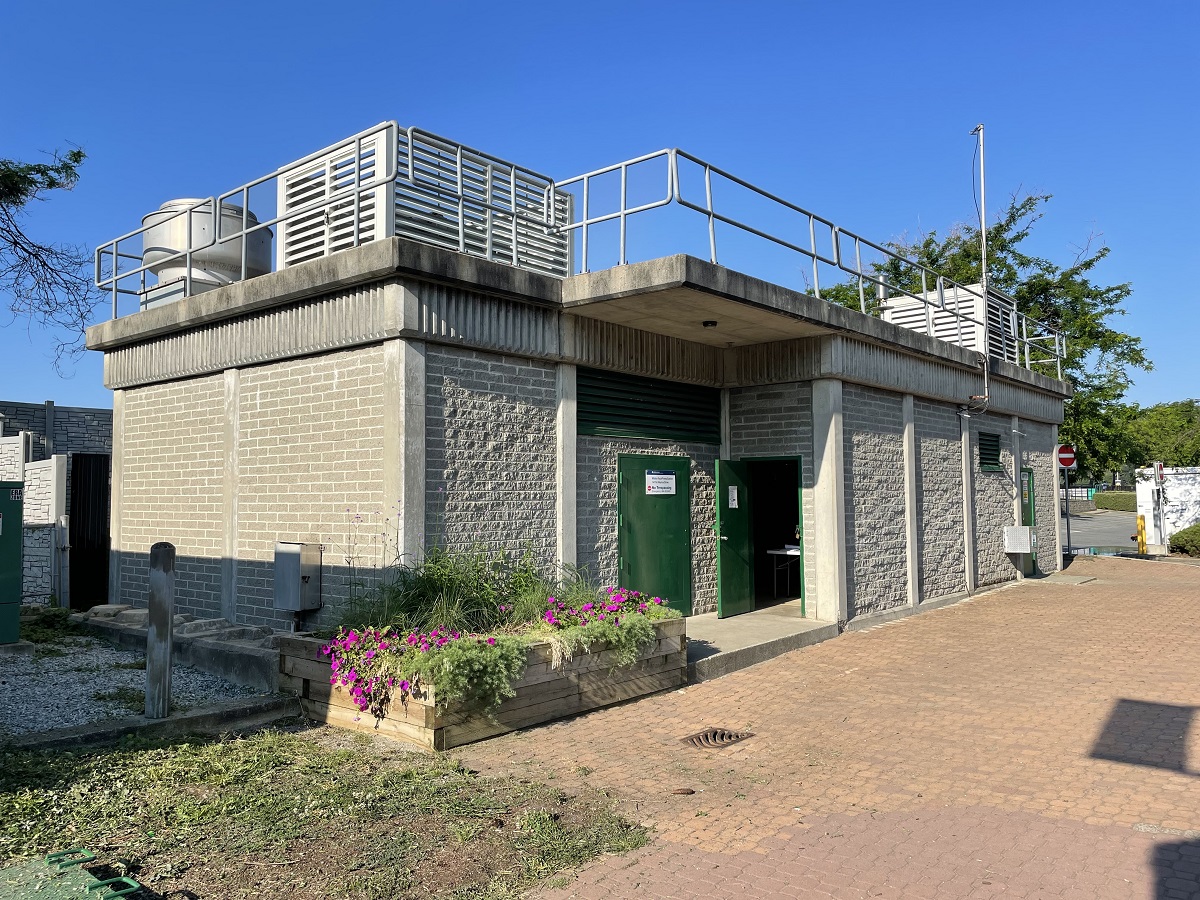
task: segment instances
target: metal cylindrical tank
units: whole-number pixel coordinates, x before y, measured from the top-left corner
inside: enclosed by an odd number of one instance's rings
[[[187,261],[185,256],[172,257],[188,248],[188,219],[191,219],[191,248],[203,247],[191,256],[193,293],[241,280],[242,239],[227,240],[243,229],[243,207],[228,203],[221,203],[220,241],[214,241],[213,204],[200,205],[188,214],[187,209],[203,202],[196,199],[176,199],[163,204],[158,210],[143,217],[143,226],[148,226],[143,234],[143,262],[162,284],[185,278],[187,274]],[[267,227],[245,235],[247,268],[246,277],[253,277],[270,272],[272,234]],[[252,228],[259,222],[252,212],[245,211],[245,228]]]

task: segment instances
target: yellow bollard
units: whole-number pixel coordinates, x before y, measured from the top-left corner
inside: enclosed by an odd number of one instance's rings
[[[1147,555],[1147,544],[1145,520],[1145,515],[1137,515],[1137,539],[1138,553],[1141,555]]]

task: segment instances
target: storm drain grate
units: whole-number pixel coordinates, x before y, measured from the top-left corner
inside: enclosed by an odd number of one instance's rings
[[[697,748],[706,749],[720,749],[731,745],[753,736],[752,732],[738,732],[722,728],[709,728],[696,734],[680,739],[685,743]]]

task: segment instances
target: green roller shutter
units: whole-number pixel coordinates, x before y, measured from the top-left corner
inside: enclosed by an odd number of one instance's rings
[[[577,371],[578,433],[582,435],[656,439],[715,444],[720,444],[720,393],[717,389],[580,367]]]

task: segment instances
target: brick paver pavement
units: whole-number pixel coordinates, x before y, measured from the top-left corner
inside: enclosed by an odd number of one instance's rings
[[[463,749],[458,753],[473,767],[550,780],[568,790],[585,783],[610,790],[628,817],[655,826],[651,845],[625,857],[606,857],[585,868],[565,887],[546,887],[541,896],[558,898],[889,897],[938,898],[1200,898],[1200,689],[1200,568],[1131,560],[1083,559],[1069,570],[1099,579],[1084,586],[1029,582],[793,653],[727,677]],[[696,750],[679,740],[710,725],[753,730],[754,738],[721,750]]]

